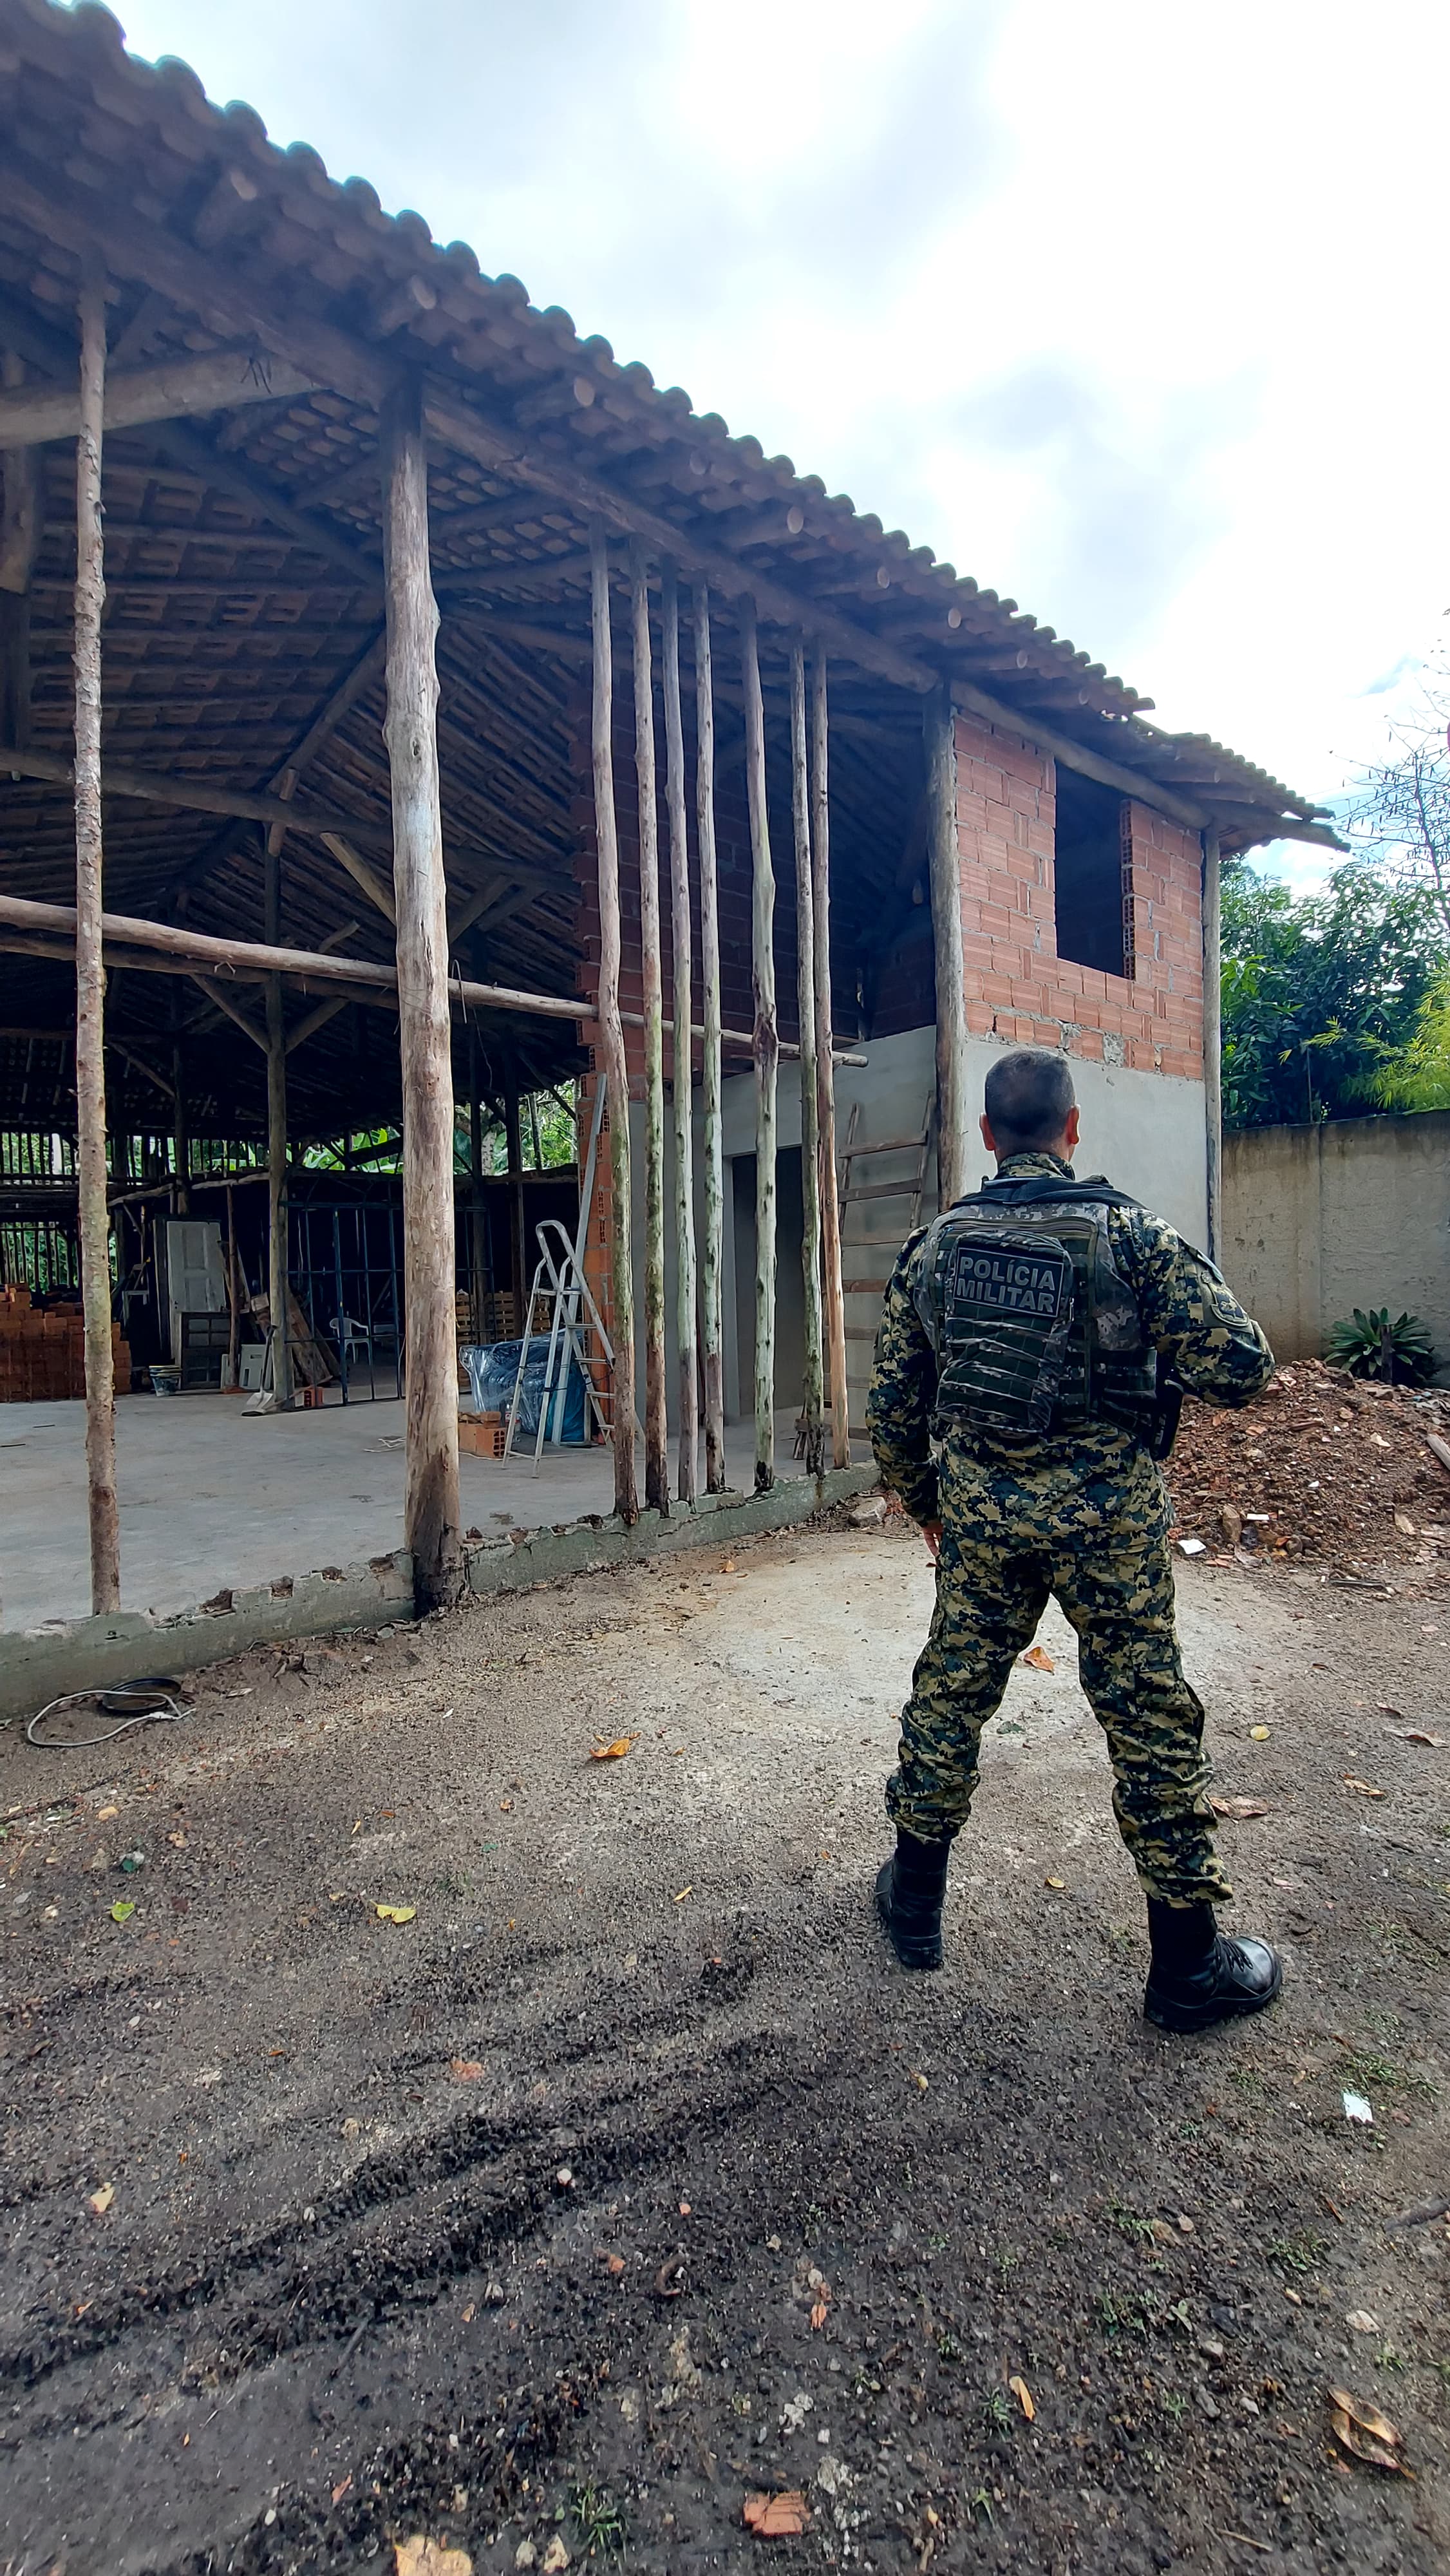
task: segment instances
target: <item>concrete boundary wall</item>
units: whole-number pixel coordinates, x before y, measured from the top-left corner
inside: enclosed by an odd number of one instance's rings
[[[1441,1369],[1450,1364],[1450,1112],[1432,1112],[1245,1130],[1224,1137],[1224,1268],[1236,1292],[1257,1316],[1281,1359],[1320,1355],[1332,1325],[1354,1309],[1383,1306],[1420,1315],[1430,1329]]]
[[[55,1697],[157,1674],[180,1676],[261,1646],[346,1630],[373,1629],[414,1616],[412,1559],[401,1551],[361,1566],[335,1568],[246,1590],[220,1592],[210,1603],[169,1617],[122,1611],[0,1636],[0,1720],[28,1717]],[[763,1496],[732,1494],[704,1498],[693,1511],[643,1512],[632,1530],[611,1515],[488,1542],[466,1549],[468,1591],[479,1598],[701,1546],[731,1543],[807,1520],[872,1487],[875,1467],[863,1464],[812,1479],[787,1478]]]

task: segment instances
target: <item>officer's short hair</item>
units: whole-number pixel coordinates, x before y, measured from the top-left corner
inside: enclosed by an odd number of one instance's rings
[[[1060,1053],[1030,1048],[1016,1048],[1000,1056],[986,1075],[984,1105],[998,1151],[1004,1154],[1049,1149],[1062,1137],[1075,1102],[1075,1091],[1067,1063]]]

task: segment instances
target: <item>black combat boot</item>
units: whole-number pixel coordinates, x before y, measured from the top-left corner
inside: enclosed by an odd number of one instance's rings
[[[1282,1979],[1281,1962],[1271,1946],[1259,1939],[1236,1940],[1218,1933],[1213,1906],[1207,1903],[1181,1908],[1148,1898],[1147,1905],[1152,1957],[1144,2004],[1146,2016],[1163,2029],[1181,2033],[1197,2032],[1223,2020],[1262,2010],[1278,1996]]]
[[[879,1872],[875,1886],[878,1911],[900,1965],[911,1970],[936,1970],[942,1965],[941,1920],[952,1837],[927,1843],[898,1828],[896,1853]]]

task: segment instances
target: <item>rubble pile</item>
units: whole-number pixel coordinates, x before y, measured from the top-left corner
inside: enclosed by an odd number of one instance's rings
[[[1217,1559],[1253,1568],[1296,1563],[1329,1566],[1363,1577],[1396,1567],[1420,1582],[1450,1579],[1450,1475],[1428,1447],[1427,1432],[1450,1443],[1450,1396],[1356,1381],[1316,1359],[1278,1369],[1262,1400],[1241,1411],[1221,1410],[1187,1400],[1177,1443],[1166,1470],[1175,1512],[1174,1537],[1201,1540]]]

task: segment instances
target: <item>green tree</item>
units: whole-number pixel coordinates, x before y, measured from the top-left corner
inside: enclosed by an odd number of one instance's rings
[[[1417,1041],[1425,1013],[1450,961],[1450,946],[1433,882],[1357,859],[1336,869],[1322,895],[1296,899],[1288,887],[1240,865],[1225,871],[1223,890],[1223,1089],[1226,1126],[1308,1122],[1367,1114],[1390,1103],[1383,1088]]]
[[[1406,1046],[1389,1054],[1374,1076],[1375,1102],[1386,1109],[1411,1112],[1450,1109],[1450,966],[1438,976],[1422,1005],[1415,1029]]]

